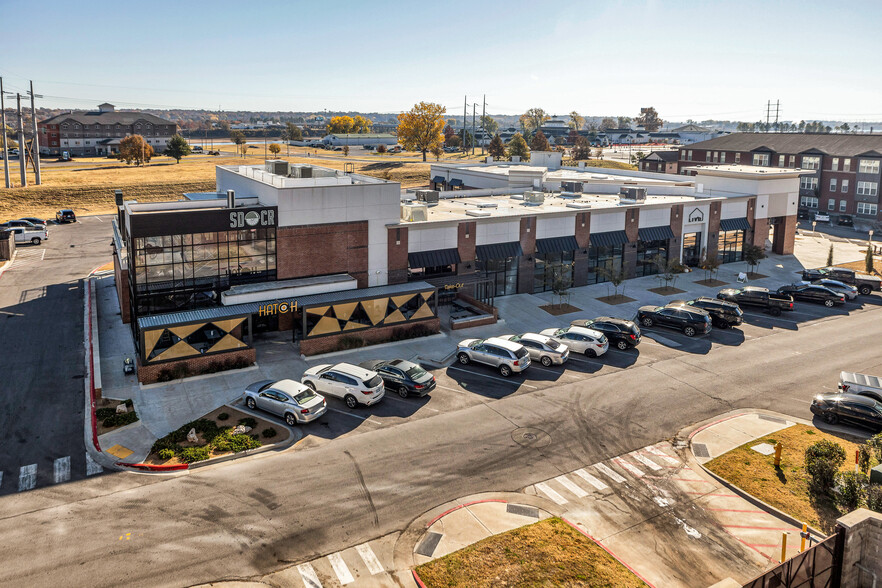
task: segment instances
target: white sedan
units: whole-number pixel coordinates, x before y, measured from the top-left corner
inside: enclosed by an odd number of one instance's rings
[[[565,345],[575,353],[583,353],[588,357],[598,357],[606,353],[609,345],[607,337],[601,332],[582,327],[572,326],[562,328],[552,328],[541,331],[539,334],[550,337],[556,341]]]

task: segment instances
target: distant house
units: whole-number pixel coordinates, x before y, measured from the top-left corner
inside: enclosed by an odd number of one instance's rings
[[[630,144],[635,145],[650,142],[650,133],[641,129],[619,128],[621,129],[609,129],[597,134],[597,142],[609,145],[617,144],[626,145]]]
[[[647,171],[652,172],[677,174],[679,151],[675,150],[666,150],[664,151],[653,151],[647,156],[641,159],[638,164],[640,171]]]
[[[379,145],[393,145],[397,144],[397,137],[391,134],[379,133],[349,134],[328,134],[322,138],[322,143],[329,146],[368,146],[375,147]]]

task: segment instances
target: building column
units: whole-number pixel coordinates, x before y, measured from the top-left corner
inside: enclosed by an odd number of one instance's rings
[[[797,215],[792,215],[783,218],[782,222],[775,226],[773,249],[774,253],[782,255],[789,255],[793,254],[797,222]]]
[[[639,209],[636,208],[626,209],[625,218],[625,230],[628,240],[623,249],[623,263],[626,270],[624,276],[628,279],[636,277],[637,254],[637,244],[639,240]]]
[[[476,221],[466,221],[458,223],[457,232],[457,247],[461,262],[457,266],[457,275],[472,274],[476,272]]]
[[[711,259],[718,255],[720,224],[721,226],[721,202],[711,202],[709,208],[708,231],[705,255],[707,259]]]
[[[536,247],[536,235],[537,217],[525,217],[520,219],[520,244],[524,254],[519,258],[518,267],[518,276],[517,293],[533,294],[534,270],[534,258]]]
[[[768,238],[770,230],[769,229],[769,218],[761,218],[754,220],[752,233],[750,243],[756,246],[763,248],[765,247],[765,243]]]
[[[684,204],[676,204],[671,207],[670,214],[670,227],[675,237],[669,239],[669,259],[673,256],[682,264],[682,251],[681,242],[683,230],[684,208]]]
[[[577,214],[574,218],[575,222],[574,234],[577,243],[580,248],[574,252],[574,269],[573,286],[583,286],[588,284],[589,265],[588,250],[590,243],[590,212],[582,212]]]
[[[388,228],[387,238],[388,240],[387,246],[388,284],[398,284],[407,282],[408,268],[408,227],[394,226]]]

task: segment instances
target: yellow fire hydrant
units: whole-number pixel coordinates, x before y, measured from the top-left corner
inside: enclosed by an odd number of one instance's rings
[[[774,464],[776,468],[780,467],[782,450],[783,446],[781,442],[777,442],[775,447]]]

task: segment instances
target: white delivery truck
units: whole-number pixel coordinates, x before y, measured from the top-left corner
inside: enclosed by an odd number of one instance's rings
[[[838,386],[839,392],[844,393],[857,394],[869,397],[874,399],[878,402],[882,402],[882,378],[875,376],[857,373],[842,371],[840,374],[840,381]]]

